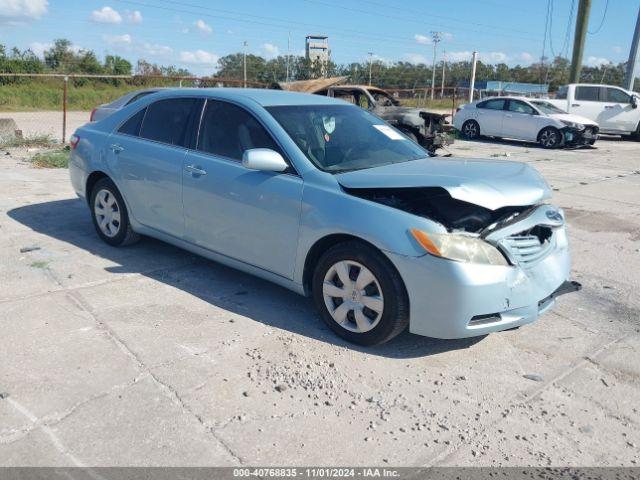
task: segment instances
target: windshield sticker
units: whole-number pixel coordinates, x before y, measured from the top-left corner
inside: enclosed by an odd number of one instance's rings
[[[336,124],[335,117],[328,117],[324,116],[322,117],[323,125],[325,130],[328,134],[332,134],[335,130]]]
[[[372,126],[385,135],[389,138],[393,140],[406,140],[406,138],[389,126],[387,125],[374,125]]]

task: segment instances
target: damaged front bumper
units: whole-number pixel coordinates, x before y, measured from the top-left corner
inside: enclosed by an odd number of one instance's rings
[[[588,126],[581,130],[574,128],[566,127],[561,130],[563,137],[563,146],[573,148],[584,146],[593,145],[598,138],[598,127],[592,126]]]
[[[565,226],[554,226],[552,237],[548,239],[549,244],[533,261],[520,257],[507,266],[472,264],[443,259],[428,254],[418,258],[386,253],[404,280],[410,303],[410,332],[430,337],[448,339],[478,336],[523,325],[534,321],[554,304],[558,295],[579,289],[578,284],[567,283],[570,273],[570,255]],[[515,238],[510,231],[508,238]]]

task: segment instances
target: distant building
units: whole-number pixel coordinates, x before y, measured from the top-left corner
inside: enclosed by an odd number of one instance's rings
[[[329,47],[328,36],[320,35],[310,35],[306,36],[305,47],[305,55],[307,59],[313,62],[318,60],[323,64],[322,75],[324,76],[326,72],[326,67],[325,67],[330,60],[330,56],[331,52]]]
[[[549,84],[543,84],[528,83],[514,82],[489,81],[475,81],[474,89],[480,92],[480,98],[488,96],[499,95],[516,95],[538,97],[543,96],[547,96],[549,89]],[[469,81],[463,81],[458,83],[458,87],[463,88],[469,88]]]

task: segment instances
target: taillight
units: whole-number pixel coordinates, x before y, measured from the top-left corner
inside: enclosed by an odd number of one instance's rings
[[[77,146],[80,140],[80,137],[74,134],[70,136],[69,143],[72,149],[75,149]]]
[[[90,122],[94,121],[94,115],[97,110],[97,108],[93,108],[90,114]]]

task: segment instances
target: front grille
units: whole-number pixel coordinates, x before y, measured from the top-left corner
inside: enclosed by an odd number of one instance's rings
[[[536,227],[536,229],[531,231],[513,235],[505,238],[500,242],[506,251],[508,257],[515,263],[522,265],[531,265],[541,260],[551,251],[552,245],[552,233],[550,229]]]

